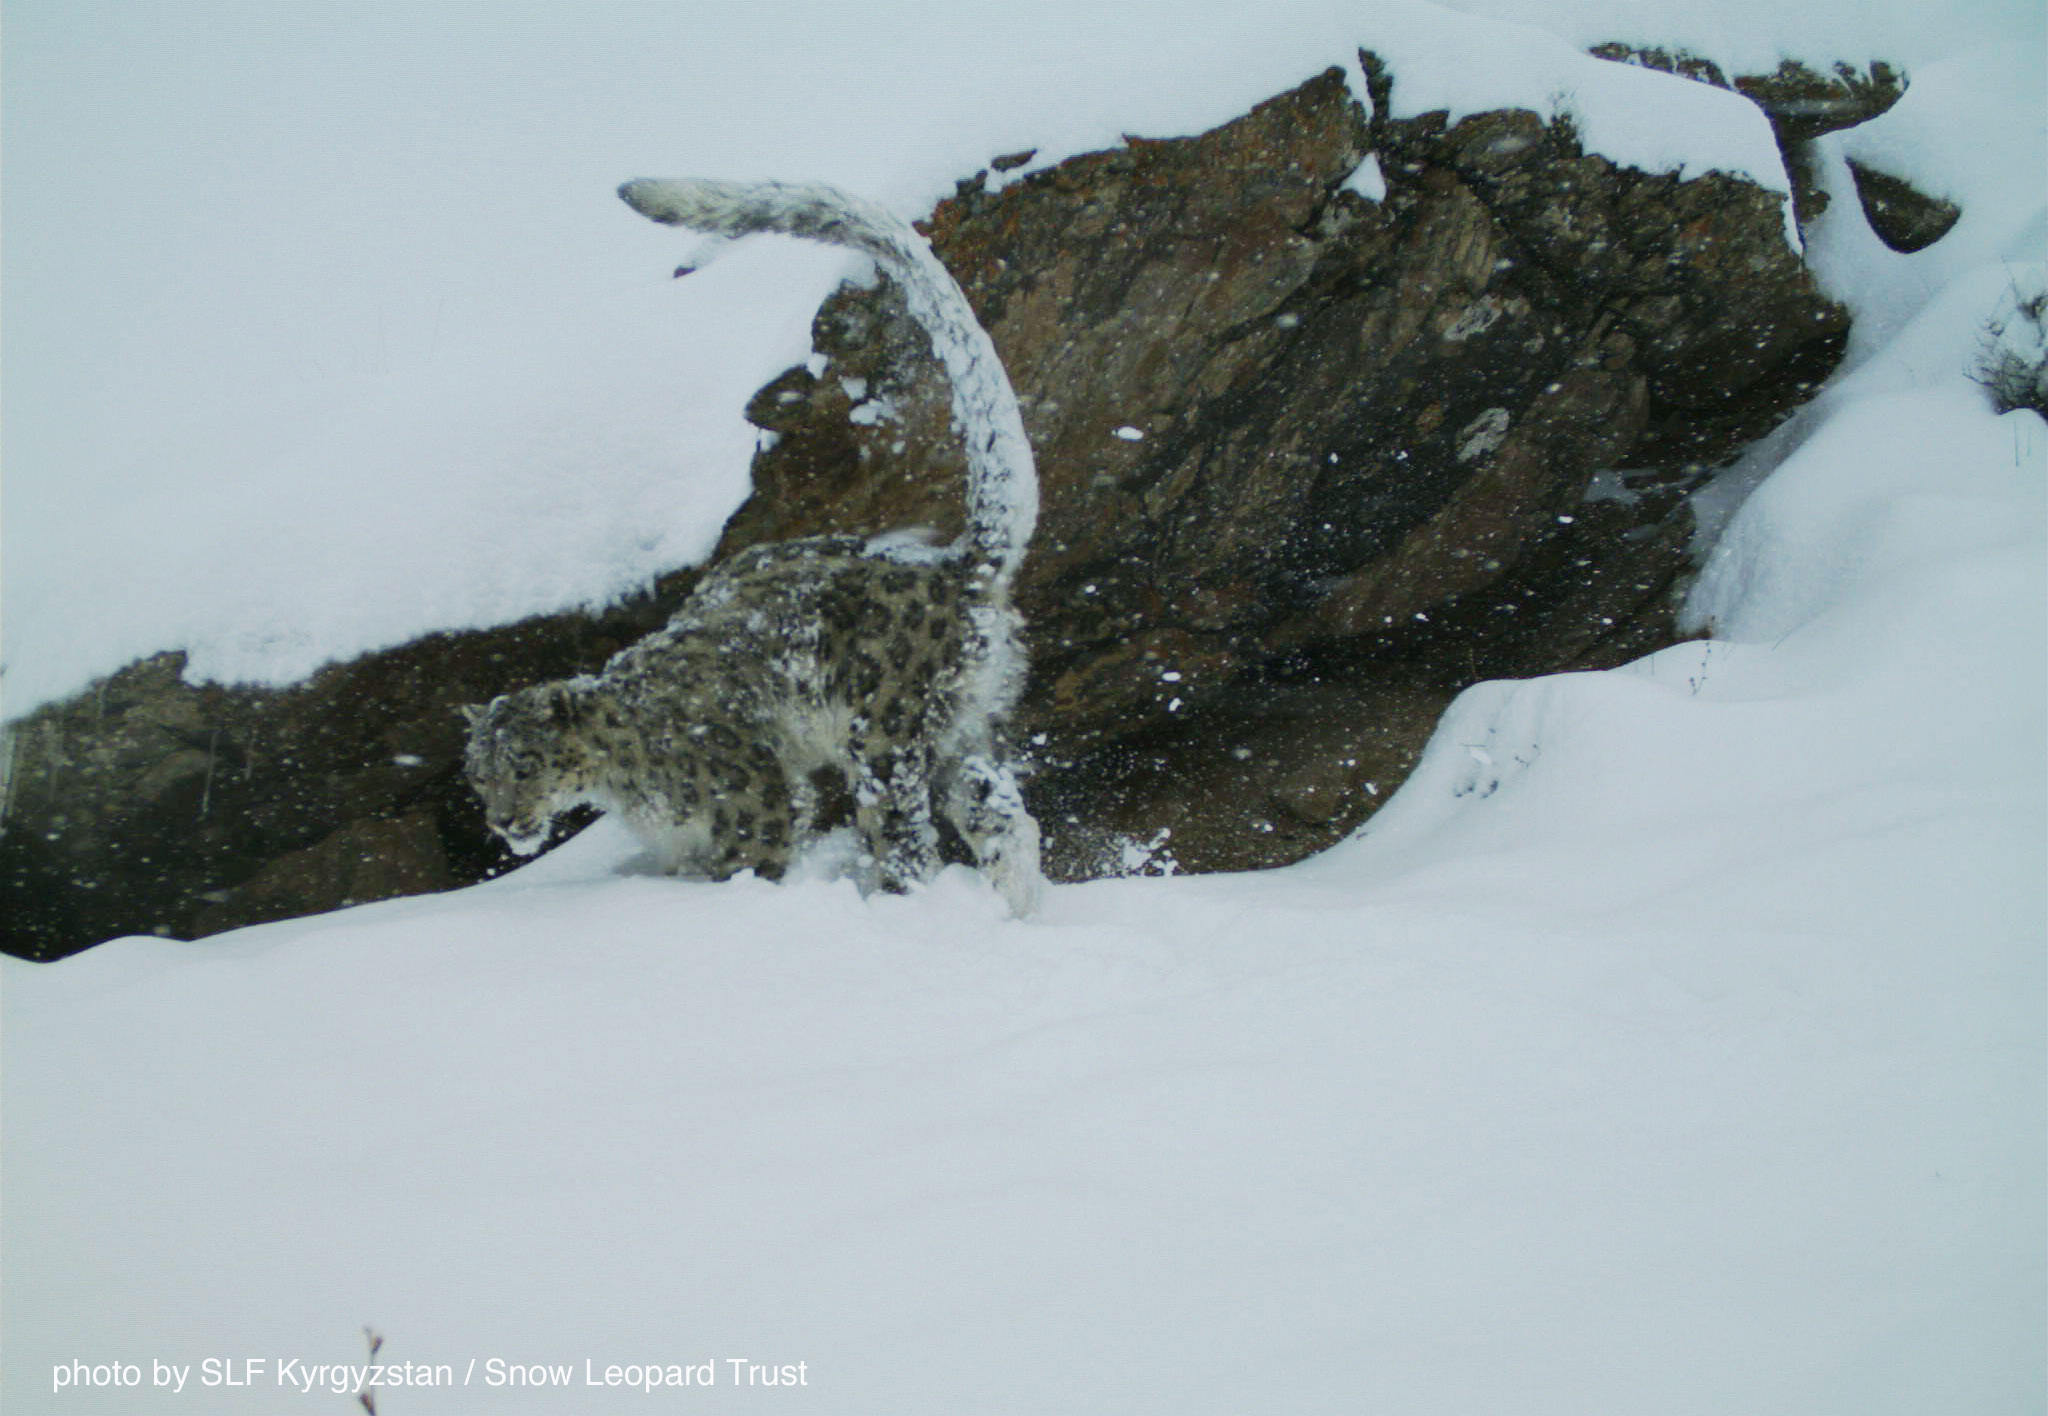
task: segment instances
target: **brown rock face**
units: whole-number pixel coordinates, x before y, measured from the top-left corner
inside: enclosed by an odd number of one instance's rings
[[[0,909],[7,953],[50,959],[114,936],[149,932],[187,939],[244,925],[473,882],[504,868],[512,859],[484,829],[481,810],[459,775],[463,727],[457,708],[518,685],[587,670],[664,621],[692,576],[666,583],[664,593],[599,616],[561,616],[484,632],[436,636],[324,670],[302,685],[281,691],[184,682],[182,654],[165,653],[129,666],[74,699],[46,707],[10,727],[9,821],[0,842]]]
[[[990,330],[1019,391],[1043,481],[1043,515],[1019,587],[1034,660],[1020,731],[1037,765],[1029,789],[1058,877],[1140,868],[1235,869],[1289,862],[1342,837],[1399,785],[1451,695],[1479,678],[1616,664],[1668,642],[1692,529],[1687,492],[1809,394],[1839,356],[1847,318],[1818,293],[1785,242],[1778,199],[1742,181],[1619,170],[1527,112],[1369,121],[1334,68],[1212,133],[1094,153],[994,186],[977,174],[931,216],[928,233]],[[690,584],[686,574],[600,618],[566,615],[485,633],[443,635],[333,669],[281,693],[183,684],[177,655],[158,656],[17,725],[0,878],[12,953],[49,958],[121,932],[197,933],[479,879],[504,865],[459,775],[460,704],[588,668],[663,620]],[[717,553],[816,531],[959,526],[961,459],[942,376],[892,286],[838,291],[814,325],[824,375],[791,369],[755,396],[748,416],[777,435]],[[1386,180],[1384,201],[1346,185],[1369,154]],[[1366,56],[1381,115],[1394,80]]]
[[[1018,387],[1044,484],[1043,516],[1019,591],[1031,628],[1034,673],[1022,723],[1044,766],[1033,790],[1059,872],[1089,874],[1119,840],[1170,830],[1181,865],[1228,869],[1293,859],[1347,831],[1405,771],[1442,702],[1474,678],[1617,663],[1672,639],[1671,601],[1691,527],[1684,492],[1808,395],[1837,358],[1847,319],[1814,288],[1786,242],[1776,197],[1719,174],[1688,181],[1618,169],[1523,111],[1369,124],[1334,69],[1211,134],[1085,156],[990,191],[978,176],[936,211],[928,234],[977,307]],[[889,286],[835,294],[813,330],[826,373],[789,372],[757,400],[752,415],[779,435],[722,549],[821,530],[957,524],[959,458],[940,375]],[[1344,185],[1369,152],[1386,178],[1387,199],[1370,202]],[[1374,724],[1411,725],[1384,743]]]

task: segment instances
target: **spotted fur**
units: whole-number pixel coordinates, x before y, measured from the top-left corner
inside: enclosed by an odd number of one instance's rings
[[[666,627],[615,656],[600,674],[541,684],[471,710],[466,766],[493,829],[521,854],[538,850],[559,814],[584,803],[619,815],[670,871],[721,878],[746,870],[779,879],[798,853],[840,824],[855,830],[863,885],[901,891],[931,877],[950,852],[973,861],[1021,914],[1039,885],[1038,829],[1025,808],[1001,733],[1022,683],[1021,627],[1008,592],[1036,511],[1036,479],[1007,377],[960,290],[907,224],[830,188],[645,181],[621,189],[628,202],[655,219],[731,236],[769,229],[863,248],[895,273],[948,365],[968,449],[968,529],[952,547],[926,548],[895,538],[813,537],[755,547],[711,571]]]

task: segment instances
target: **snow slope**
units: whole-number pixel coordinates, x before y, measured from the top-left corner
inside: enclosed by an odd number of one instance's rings
[[[0,960],[0,1395],[8,1411],[291,1410],[347,1398],[277,1384],[278,1367],[361,1360],[360,1324],[386,1332],[391,1361],[448,1364],[449,1389],[385,1390],[379,1409],[401,1412],[679,1409],[748,1411],[1781,1413],[2038,1412],[2048,1401],[2048,426],[2032,413],[1994,415],[1969,377],[1986,319],[2039,285],[2044,242],[2039,89],[2007,88],[1999,158],[1947,150],[1942,115],[1901,110],[1895,135],[1971,213],[1948,242],[1896,257],[1862,237],[1846,188],[1814,235],[1813,258],[1861,319],[1854,366],[1750,458],[1716,510],[1724,525],[1690,611],[1717,635],[1614,672],[1479,686],[1457,701],[1419,769],[1369,830],[1282,872],[1115,881],[1052,890],[1043,912],[1012,922],[977,878],[864,901],[843,883],[710,885],[636,873],[631,844],[603,825],[517,874],[453,894],[247,930],[194,945],[123,939],[50,967]],[[505,543],[549,567],[552,596],[605,592],[574,577],[575,535],[621,577],[650,550],[593,549],[633,519],[596,511],[550,542],[560,478],[492,469],[501,502],[479,521],[455,493],[381,486],[396,547],[427,516],[498,538],[418,580],[353,541],[370,522],[339,490],[293,481],[278,506],[315,507],[323,532],[298,557],[252,504],[250,556],[281,606],[323,583],[416,584],[435,614],[509,604],[527,590],[492,588]],[[979,49],[1042,65],[1016,85],[983,83],[988,154],[1081,119],[1056,108],[1121,59],[1131,127],[1169,131],[1164,76],[1259,70],[1242,15],[1176,27],[1155,54],[1111,43],[1120,20],[1046,10],[1039,23],[1077,25],[1079,59],[1029,23],[972,8],[920,34],[937,61]],[[1979,11],[1945,30],[1900,8],[1718,6],[1712,16],[1581,4],[1471,10],[1545,25],[1571,43],[1619,36],[1687,41],[1693,33],[1861,35],[1989,89],[2039,50],[2030,10]],[[280,666],[299,650],[232,657],[261,623],[180,556],[237,504],[198,487],[130,501],[82,470],[66,511],[53,491],[14,501],[87,558],[133,552],[121,574],[166,573],[164,618],[211,634],[221,662]],[[807,123],[744,139],[909,207],[946,138],[869,151],[812,88]],[[646,329],[704,321],[724,338],[775,320],[743,297],[753,279],[791,283],[787,325],[832,273],[742,247]],[[273,408],[227,437],[246,471],[293,422],[288,403],[342,427],[344,445],[404,449],[394,425],[363,426],[359,384],[276,373]],[[803,39],[741,30],[693,60],[716,90],[721,56],[783,56],[792,83],[836,64],[833,42],[893,55],[882,35],[818,17]],[[520,355],[597,410],[631,394],[634,362],[571,321],[547,350]],[[560,43],[555,104],[641,92],[544,12],[519,12]],[[149,343],[173,324],[138,325],[135,364],[199,385],[238,365],[227,342],[199,353]],[[444,371],[449,395],[508,410],[497,429],[527,457],[521,394],[488,362]],[[584,1387],[585,1362],[711,1370],[709,1389]],[[503,340],[475,322],[499,300],[542,319],[538,290],[479,280],[459,329],[495,357]],[[374,639],[372,619],[293,617],[306,658]],[[563,425],[562,477],[610,475],[576,461],[589,430],[657,426],[653,412]],[[69,1362],[133,1364],[141,1388],[52,1389]],[[573,1392],[489,1384],[492,1362],[568,1368]],[[669,247],[619,251],[592,287],[626,293],[644,263],[658,276]],[[574,124],[532,151],[550,174],[605,144]],[[455,226],[542,269],[546,243],[530,232]],[[54,13],[9,8],[9,102],[20,103],[18,33]],[[803,1368],[804,1386],[736,1386],[746,1363]],[[27,613],[78,633],[96,604],[60,598]],[[261,1360],[254,1386],[205,1385],[205,1362]],[[382,55],[381,9],[329,59]],[[99,397],[74,365],[31,379],[68,398]],[[658,425],[673,437],[714,395],[692,385]],[[338,345],[361,328],[347,298],[322,328]],[[626,5],[598,10],[616,34],[653,21]],[[41,684],[115,650],[108,632]],[[450,468],[489,465],[449,429]],[[121,37],[74,41],[89,66]]]

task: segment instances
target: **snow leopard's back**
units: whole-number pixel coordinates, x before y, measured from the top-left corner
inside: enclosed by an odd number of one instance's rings
[[[804,733],[815,719],[849,721],[847,746],[857,751],[898,744],[912,733],[938,734],[967,708],[964,697],[978,659],[989,651],[972,632],[974,591],[968,569],[956,558],[907,559],[871,552],[862,537],[810,537],[751,548],[709,574],[666,627],[616,655],[602,676],[613,697],[657,718],[682,714],[723,716],[802,754]]]

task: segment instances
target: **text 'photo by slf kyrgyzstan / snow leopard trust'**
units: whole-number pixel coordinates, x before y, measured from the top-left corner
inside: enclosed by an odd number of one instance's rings
[[[822,185],[638,179],[619,189],[629,206],[653,220],[723,237],[776,232],[862,251],[895,278],[947,371],[966,452],[966,531],[950,546],[928,546],[906,537],[818,536],[753,547],[709,572],[666,627],[615,655],[600,673],[540,684],[464,710],[470,725],[465,767],[493,830],[521,855],[540,849],[556,816],[584,803],[620,816],[668,871],[723,879],[746,869],[774,879],[848,815],[858,842],[857,875],[863,887],[903,891],[941,868],[947,830],[1018,914],[1028,909],[1040,882],[1038,827],[1025,808],[1002,735],[1023,683],[1025,658],[1010,590],[1037,517],[1037,478],[1016,398],[994,347],[958,285],[912,227],[880,206]]]

